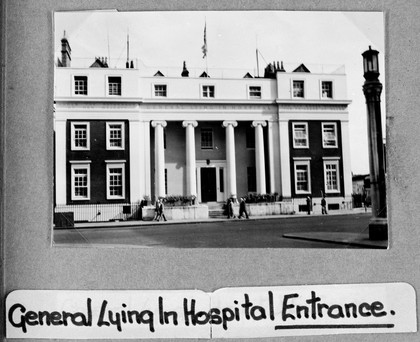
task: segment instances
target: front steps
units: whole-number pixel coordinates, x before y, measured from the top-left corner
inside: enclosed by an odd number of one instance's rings
[[[224,211],[223,206],[226,204],[222,202],[209,202],[205,204],[208,206],[209,216],[209,218],[227,218],[226,214],[224,214]]]

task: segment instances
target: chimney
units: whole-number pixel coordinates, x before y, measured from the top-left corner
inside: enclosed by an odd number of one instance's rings
[[[62,67],[70,67],[71,65],[71,50],[70,46],[66,37],[66,31],[64,31],[64,34],[62,39],[61,40],[61,63]]]
[[[281,61],[281,67],[279,71],[282,72],[286,72],[286,70],[285,70],[283,65],[283,61]]]
[[[189,77],[189,72],[187,68],[186,67],[186,63],[184,60],[183,65],[183,70],[181,74],[182,77]]]

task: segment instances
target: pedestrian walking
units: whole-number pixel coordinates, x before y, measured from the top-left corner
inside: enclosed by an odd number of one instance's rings
[[[246,203],[244,199],[245,198],[241,198],[239,210],[239,217],[237,218],[242,218],[243,214],[245,214],[246,219],[249,219],[249,216],[246,209]]]
[[[155,204],[155,212],[153,220],[157,220],[159,215],[159,199],[156,199]]]
[[[327,213],[326,204],[326,200],[324,196],[323,196],[321,201],[322,215],[327,214],[329,213]]]
[[[164,213],[164,208],[163,201],[161,198],[159,201],[158,215],[157,220],[158,222],[163,216],[164,221],[168,221],[167,220]]]
[[[307,196],[306,200],[307,208],[307,214],[310,215],[311,209],[311,200],[310,196]]]
[[[232,198],[231,197],[228,201],[228,218],[235,218],[234,211],[234,207],[233,202],[234,202]]]

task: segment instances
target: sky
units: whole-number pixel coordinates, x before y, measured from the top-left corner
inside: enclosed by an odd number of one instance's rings
[[[379,52],[380,81],[385,85],[385,62],[384,16],[382,12],[258,11],[181,11],[155,12],[80,11],[76,12],[56,12],[54,16],[55,47],[54,52],[56,58],[60,56],[61,45],[60,41],[65,31],[72,50],[72,66],[90,66],[96,56],[108,57],[110,67],[123,67],[127,58],[127,36],[129,36],[129,56],[144,75],[152,76],[158,69],[168,76],[179,76],[184,60],[192,78],[208,68],[211,77],[242,77],[246,72],[262,75],[267,64],[273,61],[283,61],[286,71],[291,71],[303,62],[313,72],[330,72],[344,65],[347,78],[348,98],[353,102],[349,107],[349,116],[351,159],[351,169],[354,174],[369,174],[366,107],[362,87],[364,82],[362,53],[371,46]],[[202,48],[204,33],[205,26],[208,51],[207,58],[203,58]],[[382,124],[385,131],[385,92],[382,96]],[[258,52],[259,71],[257,71],[256,48]]]

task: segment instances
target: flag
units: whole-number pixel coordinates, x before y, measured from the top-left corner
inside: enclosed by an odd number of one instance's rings
[[[205,22],[204,33],[204,43],[202,47],[203,57],[204,59],[207,55],[207,47],[206,32],[206,24]]]

